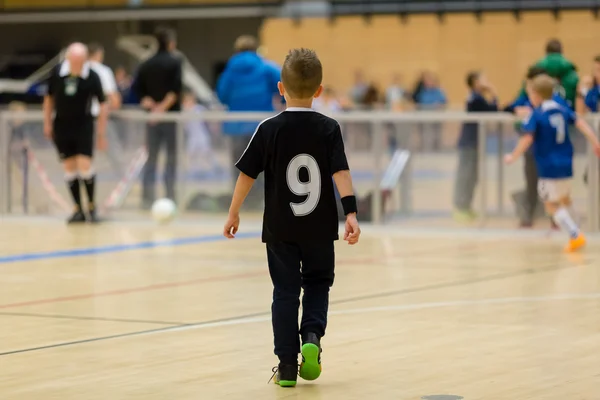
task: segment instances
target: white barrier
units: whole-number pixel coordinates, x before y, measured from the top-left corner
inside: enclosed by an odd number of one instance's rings
[[[354,112],[331,114],[341,123],[367,123],[372,125],[373,136],[371,151],[375,165],[375,171],[373,181],[373,222],[381,222],[382,217],[380,185],[385,167],[381,162],[386,146],[383,138],[388,134],[384,130],[385,124],[392,123],[470,122],[479,123],[479,128],[479,209],[482,224],[486,221],[488,204],[487,193],[488,178],[486,168],[486,140],[487,136],[486,123],[514,123],[517,119],[510,113],[471,113],[451,111],[439,112],[429,112],[425,111],[402,113],[379,111],[359,111]],[[138,110],[123,110],[113,113],[116,117],[131,121],[167,121],[180,123],[189,121],[200,120],[208,122],[249,121],[260,121],[273,115],[266,113],[233,113],[218,111],[208,111],[201,114],[191,113],[177,113],[151,114]],[[9,121],[15,118],[24,121],[43,121],[42,111],[32,111],[16,114],[4,110],[0,115],[0,214],[7,212],[9,195],[7,182],[9,178],[7,164],[4,160],[8,160]],[[599,179],[599,161],[589,150],[587,162],[589,170],[588,205],[587,209],[590,231],[600,231],[600,214],[598,209],[600,196]],[[600,132],[600,114],[591,114],[586,119]],[[498,157],[499,194],[503,193],[502,179],[503,173],[502,157]],[[402,183],[410,186],[410,177]],[[498,203],[502,209],[502,200],[499,196]],[[110,202],[116,201],[116,193]]]

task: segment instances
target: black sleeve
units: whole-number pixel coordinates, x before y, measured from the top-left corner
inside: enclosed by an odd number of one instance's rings
[[[482,96],[475,96],[469,101],[468,106],[468,110],[466,111],[473,112],[491,112],[498,111],[497,101],[489,102]]]
[[[265,142],[263,134],[261,130],[261,126],[260,124],[256,131],[252,137],[245,151],[235,165],[244,174],[256,180],[258,176],[264,169],[265,161]]]
[[[148,95],[144,85],[143,79],[144,79],[143,75],[144,65],[146,64],[141,64],[138,69],[134,77],[132,84],[131,90],[140,100]]]
[[[349,170],[349,167],[346,156],[341,131],[339,124],[336,124],[335,128],[330,138],[330,146],[328,150],[330,163],[330,168],[332,176],[337,172],[345,170]]]
[[[172,70],[169,75],[169,92],[172,92],[178,95],[180,95],[182,91],[182,61],[177,58],[175,62],[174,62]]]
[[[92,84],[93,96],[96,97],[99,103],[104,103],[106,99],[100,78],[96,73],[90,75],[92,78]]]

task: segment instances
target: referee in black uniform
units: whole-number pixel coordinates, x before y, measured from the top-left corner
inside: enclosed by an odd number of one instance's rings
[[[282,386],[295,386],[297,373],[306,380],[315,380],[320,374],[320,339],[324,336],[327,320],[329,289],[334,280],[334,241],[338,239],[338,217],[333,180],[341,196],[346,219],[344,239],[353,244],[358,242],[360,232],[356,218],[357,206],[339,124],[334,120],[312,110],[312,100],[322,92],[322,65],[312,50],[296,49],[289,52],[282,69],[279,90],[286,100],[288,106],[287,110],[260,123],[246,150],[236,165],[240,171],[224,232],[225,237],[233,238],[239,227],[239,209],[261,171],[265,173],[265,204],[262,239],[266,243],[269,271],[274,286],[272,310],[275,350],[280,362],[275,375],[275,382]],[[305,290],[302,299],[303,313],[300,328],[297,327],[301,288]],[[302,364],[298,372],[299,334],[302,338]]]
[[[92,159],[94,147],[94,119],[91,112],[92,101],[95,97],[101,105],[101,110],[98,116],[97,131],[98,147],[103,150],[106,146],[105,139],[105,134],[108,111],[104,103],[105,98],[99,76],[91,69],[87,60],[88,54],[86,46],[81,43],[73,43],[67,48],[65,60],[53,70],[48,81],[48,91],[43,103],[44,119],[44,133],[46,137],[52,139],[57,149],[64,168],[66,181],[75,204],[74,214],[69,218],[68,223],[78,223],[86,221],[86,216],[83,212],[80,191],[80,180],[84,184],[88,199],[88,215],[90,222],[97,222],[96,210],[94,196],[95,186],[95,176],[92,166]],[[54,120],[51,116],[55,112]]]
[[[176,47],[176,35],[174,31],[167,28],[159,28],[155,35],[159,45],[157,53],[140,65],[134,84],[133,89],[140,99],[142,107],[152,113],[159,113],[181,110],[182,76],[182,60],[173,54]],[[147,144],[149,156],[145,168],[143,176],[143,194],[142,207],[150,208],[155,199],[156,165],[160,148],[164,144],[167,154],[165,173],[166,196],[175,201],[175,187],[177,156],[176,122],[159,122],[157,123],[149,123],[147,129]]]

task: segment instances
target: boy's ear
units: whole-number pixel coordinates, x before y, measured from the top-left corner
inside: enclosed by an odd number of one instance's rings
[[[323,85],[320,85],[316,92],[315,93],[313,97],[316,98],[317,98],[322,94],[323,90]]]
[[[278,81],[277,85],[279,93],[282,96],[284,96],[285,92],[285,89],[282,82],[280,81]]]

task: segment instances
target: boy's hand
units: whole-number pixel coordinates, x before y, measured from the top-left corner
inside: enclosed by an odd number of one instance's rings
[[[229,239],[232,239],[236,236],[234,236],[237,232],[239,227],[240,219],[239,214],[229,214],[227,221],[225,224],[223,233],[225,237]]]
[[[600,143],[596,143],[594,146],[594,152],[598,158],[599,156],[600,158]]]
[[[347,214],[345,225],[345,229],[344,240],[348,242],[349,245],[354,245],[359,241],[360,233],[361,233],[355,213]]]
[[[505,164],[509,165],[513,163],[515,161],[515,157],[511,154],[506,154],[504,158],[504,160]]]

